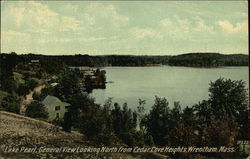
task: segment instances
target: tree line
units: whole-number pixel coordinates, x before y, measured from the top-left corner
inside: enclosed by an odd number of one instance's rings
[[[194,53],[184,54],[173,56],[144,56],[122,55],[108,55],[94,56],[77,54],[75,55],[45,55],[29,54],[17,55],[14,57],[15,53],[7,54],[1,53],[1,60],[4,56],[5,60],[9,56],[14,59],[20,63],[27,63],[33,60],[40,60],[40,62],[44,64],[44,67],[49,64],[53,62],[55,63],[57,67],[51,68],[51,72],[58,67],[57,65],[61,63],[66,65],[73,66],[88,66],[92,67],[109,66],[148,66],[158,64],[162,65],[179,66],[203,67],[231,66],[248,66],[248,55],[240,54],[236,54],[228,55],[216,53]]]

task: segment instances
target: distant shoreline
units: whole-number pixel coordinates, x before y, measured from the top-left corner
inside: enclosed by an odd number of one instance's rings
[[[144,55],[96,55],[96,56],[76,54],[77,55],[51,55],[25,54],[19,55],[14,52],[6,54],[7,53],[1,53],[0,56],[3,61],[6,56],[14,56],[20,61],[27,63],[32,60],[45,61],[51,60],[52,61],[63,63],[66,65],[73,66],[105,67],[108,66],[159,66],[164,65],[175,66],[198,67],[208,67],[235,66],[249,66],[249,55],[241,54],[232,54],[208,53],[192,53],[176,55],[164,55],[158,56],[152,55],[154,56]]]

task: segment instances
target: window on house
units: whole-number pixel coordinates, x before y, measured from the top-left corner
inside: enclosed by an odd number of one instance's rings
[[[60,106],[56,106],[55,109],[56,110],[60,110]]]
[[[56,113],[56,118],[59,118],[59,113]]]

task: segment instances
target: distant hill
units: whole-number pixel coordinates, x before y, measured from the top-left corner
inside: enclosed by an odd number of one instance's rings
[[[173,56],[169,59],[168,64],[172,66],[182,66],[201,67],[209,67],[228,66],[248,66],[249,61],[249,57],[248,55],[240,54],[234,54],[228,55],[216,53],[189,53],[187,54],[183,54],[175,56]]]

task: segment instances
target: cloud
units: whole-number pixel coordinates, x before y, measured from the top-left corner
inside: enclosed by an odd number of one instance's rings
[[[54,11],[50,9],[49,8],[46,4],[44,4],[37,2],[31,1],[29,2],[21,2],[17,3],[20,5],[14,6],[10,5],[9,8],[8,15],[8,19],[4,19],[4,21],[9,21],[12,25],[12,23],[16,25],[16,28],[27,28],[27,31],[33,30],[33,32],[42,33],[40,34],[47,33],[48,33],[52,31],[70,31],[79,29],[79,21],[72,17],[66,16],[61,15]]]
[[[125,26],[127,25],[129,21],[129,17],[121,15],[118,13],[116,7],[113,5],[106,5],[102,3],[96,2],[95,2],[88,5],[84,8],[84,19],[88,24],[93,26],[94,25],[101,26],[99,25],[111,27],[120,27]]]
[[[194,29],[198,31],[200,31],[213,32],[214,28],[214,26],[205,24],[204,20],[198,17],[194,18],[196,21],[195,20],[196,25]]]
[[[187,19],[182,19],[178,17],[176,17],[173,19],[167,18],[163,19],[160,21],[160,25],[164,28],[165,31],[172,34],[179,33],[179,32],[186,33],[190,32],[190,21]]]
[[[167,27],[172,27],[173,23],[172,20],[171,20],[167,18],[166,19],[162,19],[160,22],[161,25]]]
[[[25,8],[11,8],[10,11],[10,16],[12,16],[15,24],[18,26],[20,26],[23,19],[24,15]]]
[[[27,50],[32,42],[34,42],[32,38],[29,34],[13,30],[4,30],[6,31],[1,31],[1,52],[5,51],[8,52],[14,51],[16,52],[20,52],[24,50],[28,51]],[[33,44],[32,46],[34,46]]]
[[[153,37],[157,34],[156,33],[153,29],[149,28],[143,28],[135,27],[130,30],[131,35],[137,37],[135,38],[139,38],[141,39],[147,37]]]
[[[57,24],[58,25],[54,25],[56,26],[62,29],[60,30],[63,31],[68,31],[70,30],[75,31],[80,29],[83,27],[80,27],[79,21],[72,17],[64,16],[62,16],[60,20]]]
[[[220,26],[223,30],[230,33],[239,32],[248,33],[248,22],[246,21],[242,21],[244,22],[237,23],[234,25],[227,20],[221,20],[216,23],[216,24]]]
[[[181,18],[177,16],[173,16],[175,17],[171,19],[169,18],[162,19],[160,22],[160,25],[164,27],[165,29],[166,30],[173,33],[186,33],[186,34],[190,33],[206,31],[207,32],[213,32],[214,28],[215,27],[211,25],[207,25],[204,20],[199,17],[197,17],[190,19]]]

